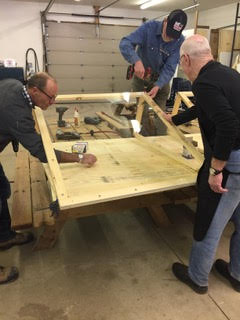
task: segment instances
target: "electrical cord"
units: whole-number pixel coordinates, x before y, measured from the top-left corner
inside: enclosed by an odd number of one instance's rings
[[[34,74],[38,72],[39,72],[39,65],[37,56],[36,51],[32,48],[28,48],[25,55],[25,79],[26,81]],[[30,52],[33,53],[34,61],[34,66],[33,68],[33,64],[29,62],[29,54]]]

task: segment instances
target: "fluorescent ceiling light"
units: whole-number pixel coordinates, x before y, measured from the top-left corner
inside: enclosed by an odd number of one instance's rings
[[[164,2],[164,0],[150,0],[148,1],[143,3],[140,7],[140,9],[145,9],[158,4],[162,2]]]

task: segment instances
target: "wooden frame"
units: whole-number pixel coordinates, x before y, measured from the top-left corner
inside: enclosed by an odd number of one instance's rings
[[[193,106],[193,104],[189,98],[194,96],[192,92],[193,91],[180,91],[176,93],[175,101],[172,112],[172,115],[176,115],[178,113],[181,102],[183,101],[186,105],[189,108]]]
[[[162,111],[148,95],[143,93],[131,93],[128,99],[139,98],[139,101],[136,119],[141,122],[143,108],[146,102],[154,111],[167,127],[170,134],[170,137],[144,137],[139,134],[135,133],[135,138],[120,139],[104,141],[100,140],[89,143],[90,147],[89,152],[96,154],[99,160],[95,168],[79,168],[79,164],[58,164],[55,154],[54,148],[65,151],[71,151],[72,142],[64,142],[52,143],[49,134],[41,109],[36,108],[35,113],[38,124],[42,137],[48,161],[46,170],[51,184],[51,188],[59,202],[60,210],[67,210],[71,209],[75,211],[80,207],[116,200],[140,196],[193,185],[195,182],[196,172],[202,161],[202,156],[175,126],[173,126],[164,119]],[[88,101],[92,100],[115,101],[122,101],[127,99],[125,93],[113,93],[109,94],[96,94],[62,95],[58,96],[56,102],[70,101]],[[181,157],[182,144],[194,155],[195,160],[187,160]],[[108,170],[116,171],[116,176],[106,178],[105,173],[110,171]],[[132,174],[134,177],[134,171],[136,180],[129,180]],[[93,179],[93,185],[90,185],[88,179]],[[163,167],[163,173],[158,172],[160,167]],[[165,168],[161,162],[168,162]],[[174,176],[170,177],[175,171],[179,173]],[[108,154],[109,149],[112,152],[108,158]],[[122,173],[120,169],[126,171]],[[142,160],[139,158],[142,154]],[[145,174],[147,171],[150,175]]]

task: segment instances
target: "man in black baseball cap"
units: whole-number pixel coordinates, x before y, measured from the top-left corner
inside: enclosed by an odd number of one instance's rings
[[[182,32],[187,23],[187,14],[178,8],[169,14],[163,21],[152,20],[144,23],[133,32],[121,39],[119,47],[124,58],[131,64],[134,71],[133,79],[131,89],[136,92],[145,91],[159,106],[164,112],[170,89],[170,84],[171,79],[174,75],[180,57],[179,53],[180,47],[184,40]],[[142,127],[141,134],[146,136],[154,134],[158,135],[162,135],[166,134],[166,126],[160,123],[160,120],[156,119],[155,132],[151,129],[152,125],[152,121],[149,116],[149,108],[145,106],[142,118]],[[132,77],[127,76],[127,80]]]
[[[185,27],[187,23],[187,16],[185,12],[179,9],[176,9],[169,14],[167,18],[167,23],[166,32],[169,37],[175,39],[179,39],[180,35],[181,37],[182,32]]]

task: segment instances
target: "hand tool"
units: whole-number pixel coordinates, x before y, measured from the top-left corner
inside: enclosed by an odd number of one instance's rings
[[[87,150],[88,142],[77,142],[73,145],[72,146],[72,153],[76,153],[81,154],[86,152]]]

